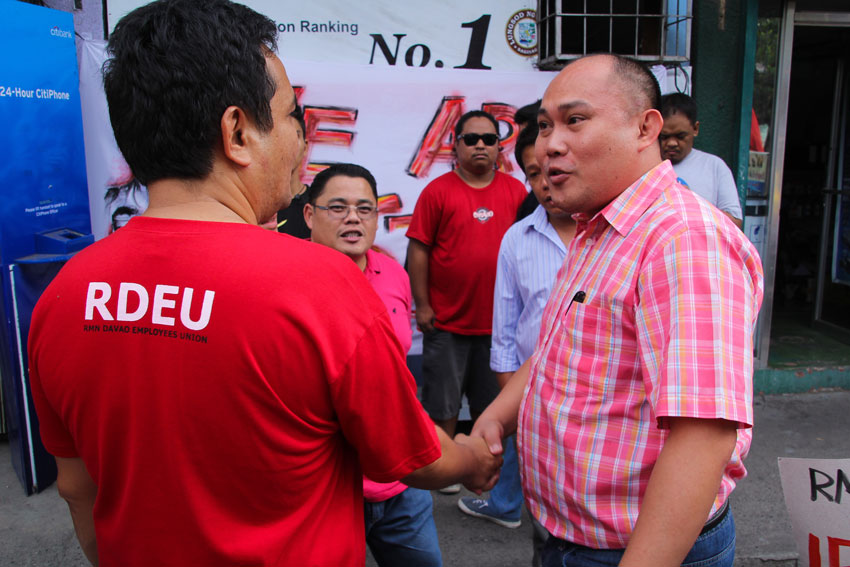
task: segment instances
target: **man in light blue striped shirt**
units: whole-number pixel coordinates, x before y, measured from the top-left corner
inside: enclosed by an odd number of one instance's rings
[[[495,291],[490,364],[502,387],[514,372],[533,354],[539,334],[543,311],[566,253],[566,247],[575,234],[576,226],[569,213],[558,208],[553,204],[547,184],[534,154],[534,145],[537,134],[536,124],[524,129],[518,139],[515,150],[517,162],[523,170],[539,204],[532,213],[510,227],[503,238],[499,252]],[[489,500],[467,497],[458,500],[458,507],[467,514],[489,520],[506,527],[518,527],[520,522],[522,495],[514,437],[505,442],[504,462],[499,482],[490,493]]]

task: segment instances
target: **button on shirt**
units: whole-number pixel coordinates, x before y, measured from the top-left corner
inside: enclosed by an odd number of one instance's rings
[[[763,293],[763,273],[756,250],[727,217],[679,184],[668,161],[649,171],[591,219],[581,218],[546,309],[528,384],[520,410],[519,444],[525,492],[531,512],[554,536],[593,548],[625,548],[634,526],[649,478],[667,435],[667,417],[720,418],[738,423],[738,442],[727,466],[711,514],[720,509],[738,480],[746,474],[742,461],[750,446],[752,417],[753,332]]]
[[[530,215],[511,226],[503,238],[499,252],[494,299],[493,328],[490,362],[491,369],[496,372],[514,372],[533,354],[539,334],[543,311],[566,253],[566,247],[554,227],[550,224],[545,209],[539,205]]]

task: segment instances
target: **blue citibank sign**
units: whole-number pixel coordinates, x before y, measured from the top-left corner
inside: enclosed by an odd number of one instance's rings
[[[42,291],[69,257],[92,241],[87,188],[74,28],[72,14],[10,0],[0,0],[0,120],[5,132],[4,154],[0,162],[0,265],[2,272],[2,299],[0,305],[0,376],[2,380],[2,415],[7,429],[14,467],[27,493],[37,492],[55,481],[55,464],[40,443],[37,419],[31,401],[27,368],[26,342],[32,310]]]

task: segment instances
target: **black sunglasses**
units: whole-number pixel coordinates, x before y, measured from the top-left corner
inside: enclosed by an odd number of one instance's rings
[[[460,136],[466,146],[475,146],[479,140],[482,140],[486,146],[492,146],[496,144],[499,139],[497,134],[488,133],[484,134],[468,133]]]

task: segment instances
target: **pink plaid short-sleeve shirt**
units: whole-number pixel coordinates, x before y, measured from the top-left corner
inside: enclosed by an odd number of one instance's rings
[[[544,312],[543,322],[520,412],[519,445],[525,494],[532,514],[556,537],[593,548],[625,548],[637,518],[639,507],[651,473],[667,435],[666,417],[720,418],[738,423],[738,443],[726,468],[711,514],[720,509],[738,480],[747,474],[742,461],[750,446],[752,416],[753,332],[764,289],[761,262],[753,245],[720,211],[677,183],[670,162],[664,162],[647,173],[591,219],[580,219],[577,233]]]

